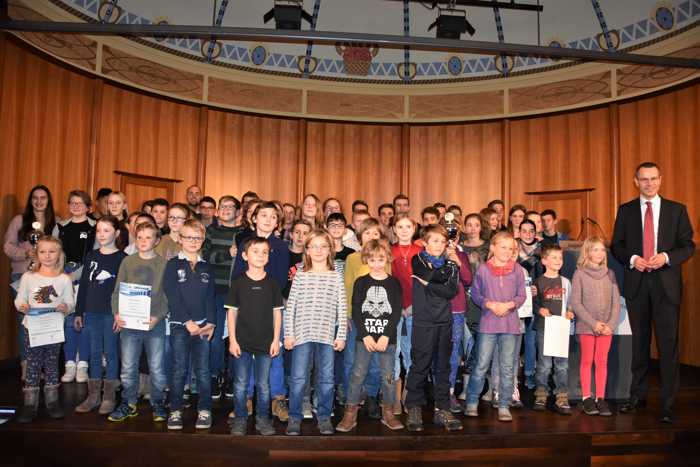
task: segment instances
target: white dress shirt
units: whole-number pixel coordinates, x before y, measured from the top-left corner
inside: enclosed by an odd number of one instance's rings
[[[647,202],[651,202],[652,213],[653,217],[654,241],[654,255],[658,253],[657,249],[658,241],[658,233],[661,199],[657,193],[652,199],[647,199],[643,196],[640,196],[640,209],[642,224],[642,238],[644,238],[644,224],[647,208]],[[634,262],[638,255],[632,255],[630,262],[630,268],[634,268]],[[669,264],[669,257],[665,252],[663,253],[666,258],[666,264]]]

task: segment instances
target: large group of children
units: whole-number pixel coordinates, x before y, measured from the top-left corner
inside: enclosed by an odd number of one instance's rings
[[[376,219],[362,199],[353,202],[351,222],[347,223],[339,200],[306,195],[301,205],[261,200],[256,193],[221,197],[218,202],[194,186],[187,188],[185,204],[155,199],[128,214],[125,194],[101,189],[93,209],[91,197],[81,190],[71,191],[67,199],[70,216],[57,221],[49,188],[39,184],[30,191],[24,212],[13,219],[5,236],[4,251],[9,256],[20,333],[24,400],[17,421],[30,422],[37,417],[42,379],[47,416],[64,417],[59,391],[60,383],[87,383],[87,398],[74,409],[78,414],[97,410],[114,423],[138,416],[140,394],[150,399],[153,420],[177,431],[183,428],[183,413],[196,397],[196,429],[212,427],[212,401],[229,395],[234,405],[227,421],[233,435],[245,435],[253,412],[255,430],[262,435],[276,434],[272,417],[286,423],[286,435],[300,435],[303,419],[315,417],[321,435],[352,431],[357,425],[360,408],[392,430],[406,429],[421,432],[428,387],[432,387],[433,423],[448,430],[463,429],[461,416],[477,417],[480,399],[491,401],[500,421],[512,421],[511,408],[522,407],[518,385],[522,353],[524,385],[535,392],[533,410],[545,410],[552,391],[555,411],[564,416],[573,413],[569,403],[568,358],[544,355],[545,319],[555,315],[573,321],[581,352],[580,374],[583,412],[590,415],[612,415],[605,398],[607,357],[619,318],[620,296],[614,274],[607,268],[605,244],[595,236],[584,241],[572,282],[560,275],[563,258],[555,211],[531,212],[522,205],[512,205],[506,217],[504,203],[496,199],[480,212],[463,215],[460,206],[437,203],[422,210],[419,224],[411,217],[409,200],[404,194],[379,207]],[[32,347],[26,322],[35,311],[65,314],[65,342]],[[143,286],[150,297],[150,318],[145,329],[137,329],[124,319],[123,285]],[[342,420],[333,425],[334,407],[343,407]],[[591,394],[591,367],[595,366],[595,395]],[[60,377],[61,348],[65,373]]]

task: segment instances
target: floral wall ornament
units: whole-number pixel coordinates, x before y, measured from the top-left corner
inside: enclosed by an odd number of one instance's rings
[[[375,44],[347,43],[336,43],[336,52],[343,58],[346,74],[358,76],[367,76],[373,59],[377,54],[380,48]]]

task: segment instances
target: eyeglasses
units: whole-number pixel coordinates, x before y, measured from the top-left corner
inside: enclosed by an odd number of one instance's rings
[[[329,245],[309,245],[307,248],[307,250],[319,251],[323,251],[331,249]]]
[[[346,227],[345,224],[339,223],[331,223],[326,226],[329,228],[344,228]]]
[[[69,203],[69,206],[74,207],[79,207],[86,206],[86,204],[84,202],[80,201],[73,201]]]
[[[184,217],[172,216],[168,216],[167,220],[174,222],[183,222],[187,219]]]
[[[205,239],[203,237],[197,236],[186,236],[180,235],[180,239],[190,242],[201,242]]]

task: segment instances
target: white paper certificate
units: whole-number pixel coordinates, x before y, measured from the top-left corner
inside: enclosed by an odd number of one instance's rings
[[[64,317],[63,313],[55,311],[55,309],[32,309],[26,317],[26,326],[29,336],[30,348],[53,344],[61,343],[65,341],[64,328]]]
[[[569,339],[570,321],[564,317],[554,315],[545,317],[544,341],[543,352],[544,356],[568,358],[569,354]]]
[[[119,289],[119,316],[125,323],[125,328],[136,330],[149,330],[151,306],[151,286],[121,282]]]
[[[528,318],[533,316],[532,291],[531,287],[532,283],[531,279],[527,276],[525,283],[526,300],[523,304],[518,310],[518,315],[520,319]]]

